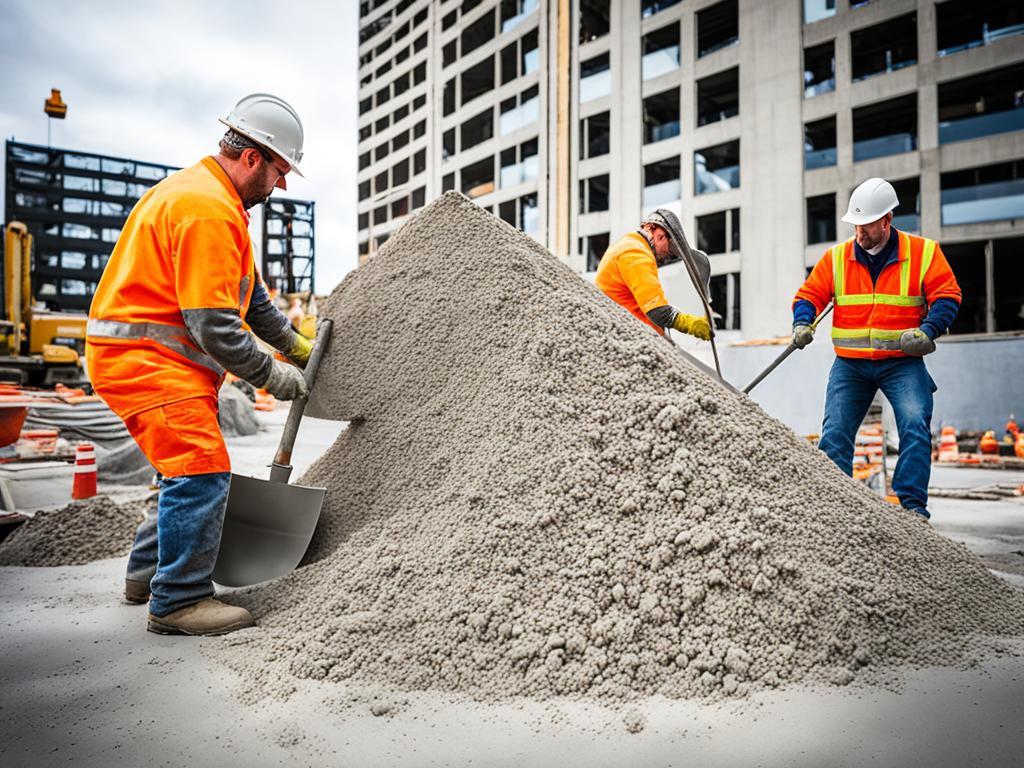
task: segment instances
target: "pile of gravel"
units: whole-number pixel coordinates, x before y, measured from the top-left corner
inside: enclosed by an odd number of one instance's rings
[[[414,690],[444,690],[485,700],[574,694],[614,702],[649,695],[718,698],[798,682],[844,685],[856,678],[879,679],[901,665],[966,664],[1024,632],[1024,593],[991,575],[968,549],[935,533],[925,520],[881,500],[743,395],[731,393],[684,360],[676,350],[525,236],[453,192],[425,209],[334,291],[326,311],[337,328],[317,379],[317,410],[352,423],[299,482],[328,487],[323,515],[304,568],[245,597],[260,625],[213,644],[209,651],[241,673],[251,696],[285,694],[303,678]]]
[[[118,503],[103,494],[86,500],[76,501],[61,509],[37,513],[0,544],[0,566],[56,566],[85,564],[100,559],[124,556],[129,553],[136,530],[146,514],[147,500]]]

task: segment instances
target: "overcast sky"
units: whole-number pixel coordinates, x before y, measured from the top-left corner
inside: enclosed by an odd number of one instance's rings
[[[4,137],[41,145],[47,142],[47,120],[42,107],[52,88],[60,88],[68,108],[67,119],[52,121],[52,146],[186,167],[215,152],[224,128],[218,122],[244,94],[267,91],[285,99],[299,112],[305,131],[303,179],[289,175],[287,197],[316,200],[316,292],[327,293],[356,264],[357,84],[358,3],[354,0],[309,0],[227,3],[193,0],[0,0],[0,127]]]

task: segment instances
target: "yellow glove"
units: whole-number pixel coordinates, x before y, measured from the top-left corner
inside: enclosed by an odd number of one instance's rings
[[[672,327],[677,330],[703,340],[709,341],[711,337],[711,332],[709,324],[706,318],[702,316],[697,316],[680,313],[677,314]]]
[[[308,339],[300,334],[295,334],[295,340],[291,349],[285,354],[301,368],[305,368],[311,353],[314,344]]]

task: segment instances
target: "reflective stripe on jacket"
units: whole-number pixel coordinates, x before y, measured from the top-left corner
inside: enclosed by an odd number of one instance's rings
[[[116,243],[91,303],[87,333],[86,361],[93,387],[122,419],[146,409],[189,398],[215,395],[224,370],[200,348],[185,326],[183,309],[232,309],[246,316],[256,278],[247,214],[230,179],[214,158],[208,157],[190,168],[174,173],[147,191],[134,207]]]
[[[834,300],[832,340],[837,355],[850,358],[879,359],[904,355],[899,346],[899,339],[903,332],[919,327],[927,312],[929,304],[939,298],[961,299],[960,289],[944,255],[935,241],[898,231],[898,260],[884,267],[874,283],[867,267],[856,259],[852,238],[829,249],[796,295],[796,300],[805,299],[811,301],[818,312],[822,311],[830,299]]]
[[[609,248],[601,259],[595,278],[596,286],[613,300],[660,334],[664,334],[663,329],[648,318],[646,313],[652,309],[668,304],[658,274],[657,262],[649,244],[639,232],[631,232]]]

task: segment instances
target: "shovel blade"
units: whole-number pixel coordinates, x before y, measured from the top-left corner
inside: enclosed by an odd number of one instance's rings
[[[217,584],[232,587],[248,586],[280,577],[294,570],[306,552],[318,521],[327,489],[277,483],[256,478],[232,474],[219,553],[212,577]]]

